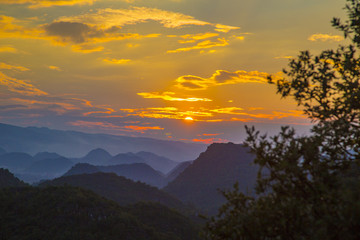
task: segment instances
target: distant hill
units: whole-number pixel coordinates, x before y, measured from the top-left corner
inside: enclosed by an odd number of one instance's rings
[[[184,202],[188,202],[193,204],[197,207],[211,214],[215,214],[220,206],[225,202],[225,198],[219,193],[218,189],[222,190],[231,189],[235,182],[239,182],[239,187],[242,192],[252,192],[255,185],[257,175],[258,167],[252,164],[254,159],[254,155],[250,154],[248,149],[242,145],[230,143],[225,144],[221,143],[215,143],[208,147],[208,149],[203,153],[174,180],[167,185],[164,190],[175,196]]]
[[[56,157],[58,158],[50,159],[44,159],[33,162],[32,164],[23,171],[29,174],[40,176],[42,176],[46,178],[52,178],[60,176],[70,169],[74,164],[73,162],[66,158],[62,157]]]
[[[108,173],[96,172],[98,173],[65,176],[41,183],[39,186],[61,186],[65,184],[80,187],[91,190],[102,196],[115,201],[122,205],[127,205],[138,202],[143,201],[158,202],[170,208],[181,210],[187,209],[182,202],[163,191],[140,182],[136,182],[121,176],[119,176],[114,173]]]
[[[107,162],[113,157],[107,151],[101,148],[97,148],[97,149],[92,150],[85,156],[81,158],[75,160],[75,161],[83,163],[88,163],[94,165],[107,165]]]
[[[134,181],[140,181],[156,187],[161,187],[166,186],[167,182],[163,174],[155,170],[146,164],[142,163],[136,163],[132,164],[126,164],[107,166],[95,166],[88,164],[77,164],[70,169],[70,170],[63,175],[66,176],[89,173],[104,172],[111,173],[115,173],[119,176],[123,176]]]
[[[93,165],[86,163],[80,163],[76,164],[69,170],[65,173],[62,175],[65,176],[77,175],[86,174],[90,174],[98,172],[101,172],[99,168]]]
[[[135,155],[145,160],[146,165],[147,164],[156,170],[161,171],[161,172],[166,174],[170,171],[176,166],[177,166],[178,162],[173,161],[168,158],[161,156],[159,156],[151,152],[148,152],[142,151],[135,154]]]
[[[26,184],[14,176],[10,171],[6,169],[0,168],[0,188],[9,187],[20,187],[27,186],[27,184]]]
[[[17,172],[22,171],[33,163],[34,161],[31,155],[25,153],[17,152],[10,152],[12,153],[8,153],[1,155],[0,156],[0,167],[6,168],[10,170],[12,172]]]
[[[165,174],[174,168],[178,163],[178,162],[173,161],[168,158],[149,152],[142,151],[137,153],[128,152],[126,153],[120,153],[114,156],[110,155],[105,149],[98,148],[91,151],[85,156],[81,158],[73,158],[72,161],[80,163],[88,163],[94,165],[100,165],[104,166],[113,165],[129,164],[138,163],[145,163],[150,166],[154,169],[159,171]]]
[[[179,161],[191,160],[195,159],[198,154],[204,150],[206,146],[202,144],[152,139],[150,138],[141,138],[101,134],[91,134],[73,131],[66,131],[54,130],[46,128],[28,127],[24,128],[6,124],[0,124],[0,145],[9,152],[24,152],[33,155],[42,151],[55,152],[66,157],[82,157],[90,151],[96,148],[101,148],[113,154],[121,152],[138,152],[143,151],[152,152],[158,155]]]
[[[137,156],[132,153],[120,153],[110,159],[107,163],[106,165],[115,165],[126,164],[141,163],[145,163],[145,160],[142,158]]]
[[[172,181],[179,175],[188,167],[192,164],[193,161],[187,161],[185,162],[179,163],[177,166],[166,175],[167,182],[171,182]]]
[[[165,214],[169,225],[175,225],[174,222],[179,224],[179,217],[170,210],[166,208],[163,209],[164,212],[160,214],[144,212],[140,213],[131,211],[127,208],[121,207],[114,202],[101,197],[90,191],[68,186],[64,187],[28,188],[12,189],[10,188],[0,189],[0,213],[1,239],[50,239],[54,240],[71,239],[102,240],[137,240],[141,239],[154,240],[194,240],[198,239],[197,237],[187,238],[189,236],[197,236],[197,231],[196,227],[186,225],[177,227],[180,229],[185,227],[184,232],[179,233],[176,229],[170,232],[166,229],[164,230],[160,227],[165,220],[162,214]],[[150,225],[148,222],[149,214],[153,214]],[[143,209],[147,211],[155,208]],[[184,221],[184,225],[190,223]]]
[[[42,152],[40,152],[33,156],[34,157],[32,158],[36,161],[48,159],[54,159],[61,158],[62,156],[56,153]]]

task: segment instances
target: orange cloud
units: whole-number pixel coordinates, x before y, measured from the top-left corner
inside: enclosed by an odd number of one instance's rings
[[[222,133],[218,133],[214,134],[202,134],[202,136],[216,136],[224,134]]]
[[[339,35],[320,34],[315,34],[311,35],[308,39],[308,40],[313,41],[320,41],[324,42],[327,41],[331,41],[338,42],[344,40],[344,37],[343,37]]]
[[[83,116],[86,116],[94,114],[100,114],[98,113],[103,114],[111,114],[117,111],[113,110],[115,109],[109,108],[104,108],[104,111],[94,111],[83,113]]]
[[[170,96],[176,94],[173,92],[166,92],[160,93],[156,92],[148,93],[145,92],[141,93],[136,93],[140,96],[141,96],[145,98],[155,98],[162,99],[168,101],[180,101],[193,102],[204,101],[209,102],[213,100],[206,98],[198,98],[194,97],[186,98],[181,98]]]
[[[0,72],[0,85],[3,85],[7,87],[11,92],[15,92],[23,95],[36,96],[40,96],[47,95],[47,93],[37,88],[33,85],[32,84],[25,81],[10,77]]]
[[[97,0],[0,0],[0,4],[30,4],[29,7],[30,8],[39,8],[55,6],[66,6],[77,5],[92,4]]]
[[[96,122],[77,120],[79,121],[72,122],[68,122],[69,125],[80,127],[93,128],[108,129],[121,131],[128,132],[132,132],[145,133],[146,131],[153,130],[164,130],[164,128],[157,126],[138,126],[134,125],[124,126],[119,126],[111,123],[105,122]]]
[[[266,83],[268,74],[263,72],[253,71],[250,72],[242,71],[231,72],[223,70],[218,70],[209,78],[204,78],[196,76],[190,75],[181,76],[175,80],[178,88],[189,90],[204,90],[209,87],[222,85],[242,83]]]
[[[222,38],[218,38],[217,40],[219,41],[215,42],[208,40],[203,41],[198,43],[197,45],[189,47],[174,49],[176,50],[170,50],[166,52],[168,53],[174,53],[192,51],[190,50],[206,49],[216,47],[226,46],[230,44],[228,42],[226,39]]]
[[[191,116],[194,120],[195,121],[199,121],[201,120],[195,118],[198,118],[209,117],[213,116],[213,114],[209,112],[203,111],[181,111],[177,108],[173,107],[165,107],[161,108],[150,108],[128,109],[120,109],[121,111],[129,113],[126,115],[129,116],[138,116],[143,118],[168,119],[177,119],[181,120],[185,119],[185,117]]]
[[[229,142],[229,141],[224,139],[218,138],[211,138],[207,139],[193,139],[190,141],[195,142],[200,142],[206,144],[211,144],[216,142],[217,143],[222,143]]]

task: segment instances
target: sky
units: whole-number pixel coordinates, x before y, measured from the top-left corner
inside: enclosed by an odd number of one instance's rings
[[[247,137],[243,126],[255,126],[264,133],[275,134],[283,124],[296,128],[299,134],[305,134],[312,125],[293,100],[281,98],[276,92],[276,87],[267,83],[269,73],[276,78],[284,77],[281,73],[291,58],[295,58],[301,50],[309,50],[314,54],[326,49],[335,48],[344,42],[343,35],[332,27],[330,22],[333,17],[344,18],[345,1],[337,0],[130,0],[0,0],[0,122],[21,126],[35,126],[56,129],[131,136],[205,143],[234,141],[239,143]]]

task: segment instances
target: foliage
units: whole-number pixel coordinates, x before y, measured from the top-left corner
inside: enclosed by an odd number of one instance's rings
[[[332,22],[333,26],[342,31],[351,44],[344,46],[340,46],[335,50],[327,50],[314,57],[307,51],[301,52],[298,58],[290,61],[288,70],[284,70],[286,78],[275,81],[269,76],[270,83],[276,84],[278,92],[282,97],[293,97],[304,110],[305,114],[314,122],[310,136],[297,136],[293,128],[283,127],[278,135],[269,138],[250,127],[246,128],[248,135],[246,142],[256,155],[255,163],[259,164],[262,169],[267,169],[266,174],[259,170],[256,190],[257,194],[256,199],[241,193],[236,185],[233,191],[223,192],[228,201],[220,210],[217,217],[208,222],[205,234],[209,239],[359,239],[360,219],[360,108],[360,60],[359,56],[360,40],[360,0],[349,0],[346,9],[350,20],[343,22],[335,17]]]
[[[67,186],[61,187],[53,187],[37,188],[33,187],[13,188],[6,188],[0,189],[0,239],[14,240],[17,239],[49,239],[60,240],[64,239],[109,240],[115,239],[134,240],[142,239],[155,240],[161,240],[200,239],[197,237],[198,229],[187,222],[185,217],[181,216],[176,212],[172,212],[163,206],[154,204],[155,208],[149,203],[146,208],[138,205],[123,207],[112,201],[103,198],[90,191],[79,188]],[[167,221],[167,225],[173,225],[180,224],[176,227],[182,230],[178,233],[176,229],[163,229],[162,226]],[[143,210],[140,213],[136,208]],[[156,210],[163,211],[158,213]]]

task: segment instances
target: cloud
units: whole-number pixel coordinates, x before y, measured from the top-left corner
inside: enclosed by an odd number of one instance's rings
[[[112,64],[126,64],[130,62],[132,60],[128,59],[118,59],[110,58],[107,58],[103,59],[104,62]]]
[[[308,40],[313,41],[323,41],[321,42],[329,41],[338,42],[344,40],[344,37],[343,37],[339,35],[320,34],[315,34],[311,35],[308,39]]]
[[[182,35],[179,37],[185,39],[198,40],[203,40],[205,39],[220,36],[218,35],[220,34],[216,33],[207,32],[207,33],[191,34]]]
[[[230,141],[228,140],[227,140],[219,138],[210,138],[206,139],[193,139],[190,141],[194,142],[198,142],[206,144],[219,143],[225,143]]]
[[[222,108],[210,110],[212,112],[223,114],[242,114],[238,112],[241,111],[241,113],[244,109],[243,108],[233,107],[228,107],[226,108]]]
[[[57,71],[61,71],[63,70],[59,67],[55,66],[48,66],[49,69]]]
[[[182,48],[174,49],[176,50],[170,50],[166,52],[168,53],[174,53],[192,51],[190,50],[206,49],[216,47],[226,46],[230,44],[229,43],[226,39],[222,38],[218,38],[216,42],[208,40],[203,41],[198,43],[194,46]]]
[[[279,57],[274,57],[274,59],[291,59],[294,57],[292,56],[277,56]]]
[[[262,72],[257,71],[253,71],[249,72],[240,70],[240,71],[231,72],[224,70],[218,70],[209,78],[204,78],[196,76],[190,75],[181,76],[175,80],[178,88],[189,90],[204,90],[209,87],[222,85],[242,83],[267,83],[267,77],[269,74]]]
[[[37,29],[29,28],[19,25],[18,23],[22,22],[21,21],[16,19],[15,18],[3,15],[0,15],[0,34],[1,32],[0,38],[27,38],[38,39],[42,39],[43,37],[44,30],[40,29]]]
[[[0,53],[2,52],[17,53],[18,51],[17,49],[11,46],[0,46]]]
[[[88,44],[81,44],[77,45],[74,45],[72,46],[72,50],[75,52],[88,53],[99,52],[104,50],[104,47],[102,46],[95,46]]]
[[[43,34],[47,36],[53,43],[63,45],[72,44],[72,50],[77,52],[88,53],[101,51],[105,48],[96,44],[114,41],[130,39],[155,38],[160,36],[160,34],[152,34],[142,35],[135,33],[122,33],[120,26],[114,26],[107,28],[101,25],[93,25],[86,23],[67,21],[56,21],[49,24],[42,25],[42,29],[46,32]]]
[[[202,101],[209,102],[213,100],[206,98],[201,98],[193,97],[185,98],[173,97],[172,95],[176,94],[173,92],[166,92],[160,93],[156,92],[148,93],[144,92],[142,93],[137,93],[138,95],[143,97],[146,98],[153,98],[162,99],[168,101],[176,101],[195,102]]]
[[[60,21],[62,22],[54,22],[48,25],[45,25],[44,29],[49,36],[55,36],[59,37],[61,42],[68,42],[70,41],[76,43],[83,43],[87,37],[93,36],[94,37],[102,35],[103,33],[85,24],[76,22],[66,22]]]
[[[120,109],[121,111],[126,112],[127,112],[127,116],[137,116],[143,118],[167,119],[175,119],[182,120],[189,116],[193,117],[195,121],[199,120],[195,118],[209,117],[213,116],[213,114],[209,112],[201,111],[181,111],[177,108],[173,107],[163,107],[159,108],[150,108],[128,109]]]
[[[226,33],[232,30],[236,30],[241,28],[238,27],[230,26],[220,24],[216,24],[215,27],[216,27],[215,31]]]
[[[97,122],[90,121],[86,121],[78,120],[79,121],[69,122],[67,123],[70,125],[79,127],[92,128],[108,129],[126,132],[130,132],[145,133],[146,131],[153,130],[163,130],[165,129],[159,126],[139,126],[135,125],[121,126],[116,125],[112,123],[105,122],[101,122],[97,121]]]
[[[6,86],[11,92],[14,92],[19,93],[23,95],[36,96],[40,96],[47,95],[47,93],[37,88],[33,85],[30,83],[23,80],[19,80],[15,78],[10,77],[0,72],[0,85]]]
[[[114,9],[108,8],[99,10],[95,13],[89,13],[77,16],[69,17],[63,17],[59,19],[59,21],[70,22],[75,22],[80,23],[87,24],[91,26],[100,26],[103,28],[109,29],[113,27],[121,27],[127,25],[131,25],[150,21],[154,21],[158,22],[167,28],[178,28],[187,25],[199,25],[197,26],[212,25],[209,23],[204,21],[198,20],[191,16],[186,15],[179,13],[152,8],[142,7],[133,7],[129,9]]]
[[[30,4],[29,7],[30,8],[39,8],[57,6],[64,6],[79,5],[83,5],[88,4],[90,5],[97,0],[0,0],[0,4]]]
[[[19,66],[10,65],[2,62],[0,62],[0,69],[15,70],[24,71],[28,71],[29,69],[25,67]]]

